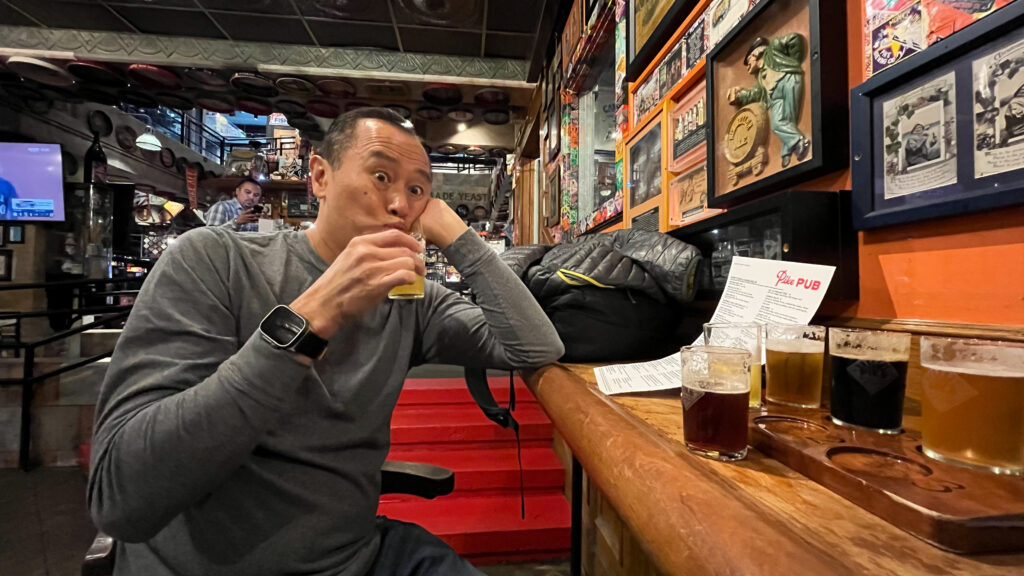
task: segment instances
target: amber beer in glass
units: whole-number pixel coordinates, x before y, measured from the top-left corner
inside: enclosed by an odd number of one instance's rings
[[[412,283],[398,286],[391,289],[388,294],[388,299],[420,299],[424,298],[424,283],[425,277],[418,274],[416,278]],[[425,259],[425,241],[418,221],[414,224],[410,234],[420,245],[419,259]]]
[[[707,458],[723,461],[739,460],[746,456],[748,439],[747,424],[750,379],[749,374],[749,352],[739,348],[704,346],[688,346],[681,349],[683,428],[684,443],[690,451]]]
[[[820,406],[823,369],[825,330],[823,326],[776,324],[768,324],[766,343],[766,371],[767,375],[766,398],[770,402],[797,407],[816,408]]]
[[[763,355],[762,351],[763,333],[762,325],[757,323],[704,323],[704,344],[708,346],[721,346],[745,349],[750,353],[750,392],[748,406],[754,408],[762,407],[762,383]]]
[[[881,433],[894,434],[901,432],[903,407],[906,388],[906,376],[911,344],[911,335],[906,333],[838,328],[829,328],[829,348],[831,360],[831,417],[837,424],[868,429]]]
[[[1016,343],[922,336],[919,357],[924,371],[922,378],[922,448],[925,454],[935,459],[1001,474],[1024,475],[1024,343]]]

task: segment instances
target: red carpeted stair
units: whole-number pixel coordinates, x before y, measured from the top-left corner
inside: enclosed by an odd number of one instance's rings
[[[407,379],[391,424],[392,447],[388,459],[429,463],[446,467],[455,472],[455,491],[450,495],[433,500],[425,500],[403,495],[386,495],[381,498],[379,513],[393,518],[417,523],[440,537],[462,555],[477,564],[567,558],[569,553],[570,510],[563,493],[564,471],[551,446],[552,425],[523,383],[517,378],[515,418],[519,421],[522,444],[523,480],[526,497],[526,519],[521,518],[518,464],[514,434],[487,419],[473,401],[462,378]],[[508,377],[488,379],[496,400],[504,406],[508,400]]]

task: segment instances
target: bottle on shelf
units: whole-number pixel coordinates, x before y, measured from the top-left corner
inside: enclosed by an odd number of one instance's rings
[[[100,136],[95,132],[93,142],[85,154],[84,159],[83,182],[86,184],[91,184],[97,182],[105,183],[107,180],[107,159],[100,142]]]

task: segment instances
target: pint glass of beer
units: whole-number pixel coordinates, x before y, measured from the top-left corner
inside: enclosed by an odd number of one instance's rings
[[[922,336],[920,346],[920,359],[924,372],[922,378],[922,436],[924,453],[935,459],[1001,474],[1024,475],[1024,344],[1018,343]]]
[[[420,299],[424,298],[424,276],[418,276],[413,283],[404,285],[397,286],[391,289],[388,294],[388,299]],[[418,256],[421,260],[425,258],[425,240],[418,219],[413,225],[410,234],[420,245],[420,252]]]
[[[826,332],[824,326],[779,324],[768,324],[766,343],[766,373],[767,377],[766,398],[770,402],[797,407],[816,408],[820,406],[823,369],[824,343]]]
[[[684,442],[689,450],[704,457],[722,461],[740,460],[746,456],[748,439],[747,422],[750,380],[749,371],[749,351],[738,348],[703,346],[688,346],[681,349],[683,428]]]
[[[763,356],[762,349],[763,329],[760,323],[704,323],[704,344],[708,346],[721,346],[745,349],[750,353],[750,386],[749,407],[757,408],[762,405],[761,391],[762,385]]]
[[[829,328],[829,348],[831,360],[831,417],[837,424],[868,429],[881,433],[895,434],[901,431],[907,369],[911,343],[911,335],[906,333],[838,328]]]

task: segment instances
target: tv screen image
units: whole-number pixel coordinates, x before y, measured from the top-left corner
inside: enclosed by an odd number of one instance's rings
[[[0,221],[65,221],[61,147],[57,144],[35,143],[0,143]]]

